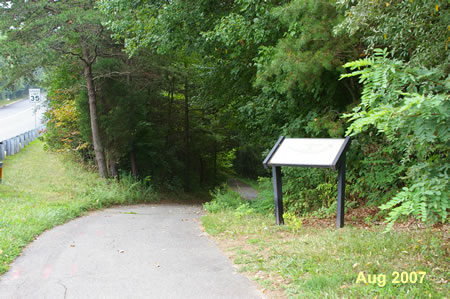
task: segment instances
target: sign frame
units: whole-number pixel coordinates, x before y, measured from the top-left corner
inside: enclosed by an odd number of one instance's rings
[[[289,140],[282,136],[281,135],[264,160],[263,164],[265,168],[271,167],[272,169],[273,182],[276,223],[279,225],[284,224],[283,213],[283,199],[282,190],[281,167],[300,167],[323,168],[330,168],[338,171],[338,188],[337,211],[337,217],[336,224],[337,228],[342,228],[344,225],[345,182],[346,164],[346,153],[351,143],[350,137],[345,137],[339,149],[335,155],[331,164],[307,164],[285,163],[271,163],[271,160],[283,144],[284,140]],[[315,139],[316,140],[324,140],[324,142],[333,138],[300,138],[307,140]]]

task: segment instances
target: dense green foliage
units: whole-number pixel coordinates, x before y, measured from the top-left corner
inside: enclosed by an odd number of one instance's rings
[[[425,222],[446,222],[450,196],[448,183],[449,161],[448,154],[450,137],[449,132],[449,76],[448,23],[449,19],[448,4],[434,1],[402,1],[390,3],[375,3],[368,1],[361,1],[356,5],[349,7],[349,1],[342,1],[340,5],[347,6],[347,17],[335,31],[346,29],[346,33],[359,35],[367,50],[374,52],[370,57],[348,63],[343,67],[351,68],[353,72],[341,77],[358,76],[363,86],[360,103],[348,115],[351,124],[346,133],[355,135],[361,132],[375,129],[380,134],[384,135],[393,161],[397,166],[393,168],[394,172],[401,177],[396,194],[389,197],[389,201],[380,208],[391,211],[388,218],[391,224],[402,215],[413,215]],[[384,50],[376,49],[384,46]]]
[[[448,128],[448,120],[450,116],[450,98],[446,91],[445,80],[448,84],[448,76],[441,71],[434,69],[430,70],[423,67],[415,67],[395,59],[389,59],[386,51],[376,51],[374,57],[349,63],[344,66],[354,69],[365,68],[344,76],[354,76],[359,75],[364,86],[360,104],[348,116],[352,122],[346,133],[355,134],[365,130],[370,126],[375,126],[378,131],[386,135],[387,139],[402,152],[400,164],[406,166],[406,175],[403,179],[407,186],[388,203],[382,206],[382,209],[396,208],[389,215],[390,220],[395,220],[401,215],[414,215],[425,221],[446,221],[450,195],[448,180],[449,163],[448,152],[448,144],[450,140],[450,134]]]
[[[0,101],[6,101],[23,98],[26,94],[28,90],[28,86],[23,78],[17,79],[13,84],[7,80],[8,76],[6,74],[2,74],[1,70],[4,70],[5,59],[0,56]],[[2,38],[0,35],[0,42]]]
[[[117,176],[120,172],[150,179],[167,188],[190,190],[215,185],[231,172],[251,177],[269,176],[260,163],[279,136],[340,138],[347,134],[353,135],[352,147],[348,155],[348,178],[347,197],[352,205],[368,204],[382,207],[391,221],[405,215],[413,215],[424,221],[447,221],[448,195],[448,22],[448,3],[428,0],[402,1],[253,0],[213,1],[108,0],[71,2],[39,0],[31,2],[13,1],[1,9],[3,37],[1,48],[11,52],[3,68],[10,77],[26,76],[24,70],[45,67],[50,98],[48,143],[52,148],[77,151],[88,161],[96,161],[100,169],[99,151],[104,153],[108,175]],[[300,214],[331,211],[336,203],[336,174],[332,171],[286,168],[283,172],[287,207],[290,213]],[[43,24],[44,18],[27,19],[34,7],[43,16],[51,17],[53,25]],[[28,37],[32,45],[26,48],[18,42]],[[29,25],[20,36],[21,21]],[[21,20],[12,13],[22,8]],[[98,136],[94,138],[96,132],[93,120],[98,121]],[[40,26],[44,29],[35,36],[31,34]]]
[[[358,36],[367,53],[377,48],[387,48],[391,51],[393,56],[404,61],[409,61],[429,67],[448,63],[448,26],[450,19],[448,12],[449,5],[447,1],[423,0],[393,1],[380,1],[364,0],[360,1],[346,0],[337,0],[337,5],[342,9],[346,9],[345,13],[346,17],[339,25],[335,27],[335,32]]]

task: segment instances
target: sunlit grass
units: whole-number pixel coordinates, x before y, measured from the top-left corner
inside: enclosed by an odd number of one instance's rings
[[[282,289],[286,297],[313,298],[375,298],[444,298],[449,291],[447,282],[449,277],[448,242],[442,234],[428,230],[383,233],[384,227],[369,229],[348,226],[339,230],[332,228],[319,228],[303,226],[298,233],[293,233],[287,226],[274,226],[274,217],[255,214],[239,216],[233,210],[214,214],[210,213],[203,217],[203,224],[207,232],[227,249],[240,269],[267,289]],[[395,271],[409,273],[422,271],[427,272],[422,283],[393,283]],[[368,283],[368,274],[377,275],[374,283]],[[360,273],[364,274],[367,284],[357,278]],[[385,274],[385,286],[382,282]]]

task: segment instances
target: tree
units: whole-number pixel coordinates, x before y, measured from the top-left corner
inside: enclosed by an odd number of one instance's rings
[[[366,48],[366,53],[371,54],[375,48],[388,48],[393,57],[416,64],[418,63],[427,67],[433,67],[441,64],[449,59],[448,50],[448,30],[449,16],[448,11],[449,5],[448,1],[421,0],[399,1],[381,1],[363,0],[359,1],[347,0],[339,0],[338,5],[345,17],[333,30],[341,38],[345,38],[350,35],[357,37]]]
[[[197,73],[194,65],[199,62],[199,54],[200,32],[214,20],[211,16],[220,12],[225,3],[220,3],[218,7],[211,2],[179,1],[166,2],[162,1],[131,2],[122,0],[104,0],[99,2],[101,9],[108,14],[114,16],[107,24],[114,33],[115,38],[124,41],[127,52],[131,55],[142,49],[149,49],[168,58],[170,62],[171,78],[173,87],[179,87],[184,99],[183,108],[184,112],[183,121],[184,190],[188,191],[190,187],[190,173],[192,152],[191,147],[191,125],[190,114],[192,98],[195,94],[195,88],[191,88],[194,78]],[[172,88],[172,96],[174,91]]]
[[[69,60],[79,63],[83,66],[83,72],[88,96],[92,137],[99,174],[104,177],[108,176],[103,144],[101,137],[97,112],[96,88],[92,69],[98,58],[103,52],[102,46],[108,42],[109,35],[102,26],[103,16],[94,6],[94,2],[89,0],[69,1],[53,1],[49,0],[29,1],[18,1],[3,1],[0,10],[0,30],[5,36],[0,45],[2,53],[8,53],[6,65],[9,69],[9,77],[11,81],[20,76],[33,73],[37,68],[42,67],[49,69],[64,60]]]

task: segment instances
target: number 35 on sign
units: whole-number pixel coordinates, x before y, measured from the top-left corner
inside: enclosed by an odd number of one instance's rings
[[[40,101],[40,89],[29,89],[29,99],[31,103],[39,103]]]

